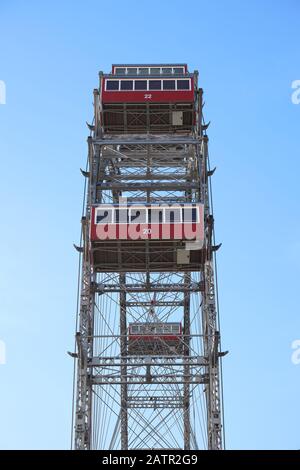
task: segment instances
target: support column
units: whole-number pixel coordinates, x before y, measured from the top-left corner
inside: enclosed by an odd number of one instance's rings
[[[190,346],[190,292],[187,291],[184,295],[184,326],[183,330],[184,336],[184,378],[185,382],[183,388],[183,404],[184,438],[184,450],[190,450],[190,432],[191,428],[190,421],[190,366],[189,364]],[[191,274],[187,272],[184,276],[184,285],[190,285],[191,279]]]
[[[127,365],[123,363],[126,361],[127,351],[127,342],[126,338],[127,332],[126,307],[126,292],[125,288],[126,280],[126,274],[121,274],[119,277],[121,290],[120,295],[120,339],[121,361],[122,362],[121,369],[121,382],[122,382],[120,386],[121,390],[121,450],[128,450],[128,410],[127,406],[128,398],[128,387],[126,382],[127,380]]]
[[[80,309],[80,332],[76,335],[78,352],[77,381],[76,414],[75,421],[75,449],[87,450],[91,448],[92,390],[90,375],[91,372],[88,366],[88,359],[93,357],[93,340],[92,336],[93,332],[94,312],[94,294],[91,288],[92,278],[87,243],[87,238],[88,228],[86,218],[83,218],[82,226],[84,243],[83,252]]]

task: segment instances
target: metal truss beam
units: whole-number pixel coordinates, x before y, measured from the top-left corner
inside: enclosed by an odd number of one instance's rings
[[[126,283],[126,289],[127,293],[131,293],[138,292],[142,293],[149,292],[187,292],[185,291],[194,292],[204,292],[204,282],[199,283],[185,284],[173,284],[161,283],[145,285],[133,284]],[[119,293],[121,289],[119,284],[112,285],[110,284],[102,284],[96,283],[93,287],[94,291],[101,295],[106,292],[115,293]]]
[[[127,140],[123,134],[122,137],[117,138],[117,137],[110,139],[106,138],[102,139],[94,138],[92,143],[99,146],[124,145],[132,145],[136,146],[143,145],[180,145],[178,144],[187,145],[199,145],[199,139],[195,139],[190,137],[182,138],[184,137],[175,137],[172,135],[168,137],[164,136],[160,138],[150,138],[137,137],[136,140],[129,138]]]
[[[174,375],[170,376],[166,375],[155,375],[151,376],[151,380],[148,380],[144,375],[128,376],[127,374],[126,380],[116,376],[104,375],[102,374],[98,376],[95,376],[91,379],[91,383],[95,385],[105,385],[109,384],[114,385],[124,385],[122,386],[135,385],[150,384],[154,385],[159,384],[177,385],[182,384],[207,384],[208,382],[206,375],[198,375],[187,377],[183,375]]]
[[[169,183],[163,183],[160,187],[155,183],[150,183],[146,182],[144,183],[101,183],[97,184],[97,187],[102,190],[107,190],[130,191],[149,191],[154,190],[155,192],[162,191],[183,191],[186,189],[198,189],[198,183],[179,183],[175,182]]]
[[[188,365],[193,367],[208,366],[208,361],[202,356],[191,356],[178,359],[173,356],[162,356],[158,358],[153,355],[150,359],[147,355],[144,360],[142,356],[138,356],[134,357],[130,356],[123,357],[122,359],[115,357],[96,356],[92,358],[89,362],[89,367],[105,367],[109,368],[116,367],[121,367],[125,365],[133,367],[144,367],[149,364],[153,367],[163,367],[165,366],[174,368],[175,367],[183,367],[184,365]]]

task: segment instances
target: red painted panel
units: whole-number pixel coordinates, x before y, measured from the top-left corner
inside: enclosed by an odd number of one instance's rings
[[[196,240],[203,240],[204,236],[202,223],[196,223],[160,224],[100,224],[96,225],[92,220],[91,227],[91,241],[120,240]]]
[[[170,224],[166,223],[162,224],[147,223],[141,224],[128,224],[124,223],[118,224],[95,224],[95,207],[92,207],[91,216],[91,228],[90,237],[91,241],[120,240],[192,240],[204,241],[204,226],[203,205],[199,204],[198,206],[199,214],[199,223],[180,223]]]
[[[174,103],[181,102],[194,102],[194,96],[192,90],[169,91],[152,91],[148,92],[142,91],[107,91],[103,90],[102,95],[102,101],[104,104],[111,103],[139,103],[150,102],[157,103],[170,102]]]

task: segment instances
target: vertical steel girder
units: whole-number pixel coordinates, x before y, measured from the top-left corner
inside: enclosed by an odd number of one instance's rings
[[[208,385],[206,389],[207,417],[207,427],[208,449],[215,450],[222,450],[222,435],[220,385],[219,354],[219,341],[220,335],[217,328],[216,289],[211,249],[212,243],[212,227],[208,224],[206,232],[206,244],[210,258],[205,261],[202,277],[205,288],[202,298],[202,316],[204,340],[204,353],[208,360],[207,372],[208,376]],[[208,183],[208,139],[205,135],[202,145],[203,158],[202,175],[202,193],[204,197],[205,205],[205,216],[207,221],[211,218],[210,203]]]
[[[184,404],[183,415],[183,424],[184,446],[184,450],[190,450],[191,425],[190,422],[190,384],[188,381],[184,384],[183,399]],[[190,294],[191,293],[187,292],[184,299],[184,316],[183,329],[185,337],[184,344],[184,356],[187,358],[190,356],[190,298]],[[184,374],[185,378],[190,376],[190,367],[188,359],[185,358]],[[184,283],[191,283],[191,277],[190,273],[186,273],[184,277]]]
[[[90,441],[92,413],[92,388],[90,378],[90,370],[88,366],[88,361],[93,355],[93,341],[92,337],[93,331],[94,305],[94,294],[91,289],[92,281],[92,277],[89,260],[89,254],[86,246],[85,246],[82,258],[81,291],[80,300],[79,327],[79,331],[76,336],[78,360],[77,365],[77,389],[75,427],[75,448],[80,449],[90,449]],[[84,239],[87,235],[88,229],[87,220],[83,218],[82,229],[84,233]]]
[[[95,292],[92,287],[95,280],[95,276],[90,262],[89,239],[90,206],[95,197],[94,191],[96,186],[93,184],[97,161],[90,136],[88,139],[88,163],[90,171],[90,176],[86,193],[87,198],[86,203],[86,211],[85,215],[82,219],[82,239],[83,243],[81,261],[81,284],[80,299],[79,322],[79,330],[76,334],[77,356],[78,354],[77,364],[75,416],[75,434],[74,445],[75,449],[87,450],[91,449],[92,416],[92,393],[91,370],[89,366],[89,361],[93,356],[93,338],[94,322]]]
[[[126,354],[127,347],[126,340],[127,325],[126,310],[126,275],[121,273],[120,278],[120,285],[121,289],[120,296],[120,332],[121,336],[120,341],[120,346],[121,358],[127,355]],[[125,382],[120,385],[121,401],[121,409],[120,413],[121,421],[121,450],[128,450],[128,411],[127,407],[128,399],[128,386]],[[121,381],[124,382],[126,381],[127,373],[127,365],[121,365]]]

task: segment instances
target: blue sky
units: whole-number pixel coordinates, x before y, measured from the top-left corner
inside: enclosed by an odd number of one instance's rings
[[[291,82],[300,78],[299,46],[300,6],[297,0],[209,1],[119,1],[11,1],[0,0],[0,79],[6,83],[6,105],[0,105],[1,210],[0,337],[7,347],[7,364],[0,366],[0,449],[36,449],[69,448],[72,386],[72,361],[65,352],[73,347],[76,295],[77,257],[71,245],[79,238],[83,182],[78,168],[85,166],[87,129],[84,122],[92,119],[92,90],[97,87],[98,70],[110,71],[111,63],[139,63],[188,62],[190,70],[198,69],[200,82],[205,92],[205,117],[212,122],[209,130],[211,163],[218,168],[213,178],[217,241],[223,243],[218,259],[223,347],[231,352],[224,360],[224,386],[227,448],[299,449],[299,404],[300,366],[291,362],[291,341],[300,338],[299,289],[300,262],[299,183],[299,131],[300,107],[291,102]]]

